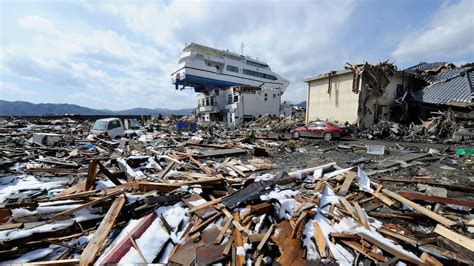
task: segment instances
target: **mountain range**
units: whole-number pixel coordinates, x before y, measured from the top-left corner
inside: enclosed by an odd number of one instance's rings
[[[137,108],[115,111],[105,109],[101,110],[84,107],[73,104],[60,104],[44,103],[36,104],[24,101],[13,101],[15,102],[0,100],[0,116],[33,116],[56,115],[74,114],[85,115],[150,115],[155,116],[160,114],[163,115],[187,115],[191,114],[192,108],[175,110],[164,108],[158,108],[154,109],[146,108]]]

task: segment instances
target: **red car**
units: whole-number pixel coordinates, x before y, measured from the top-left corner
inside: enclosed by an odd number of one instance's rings
[[[311,122],[306,126],[296,128],[291,131],[293,138],[306,137],[321,137],[328,141],[334,138],[338,138],[342,136],[345,132],[343,128],[333,123],[319,121],[317,122]]]

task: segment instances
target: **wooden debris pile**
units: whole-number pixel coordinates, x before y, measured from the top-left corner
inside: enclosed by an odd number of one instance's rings
[[[118,140],[95,137],[79,137],[83,133],[72,134],[74,140],[69,143],[57,143],[51,146],[26,141],[3,143],[1,157],[10,161],[1,168],[0,189],[0,264],[22,263],[99,265],[108,264],[157,263],[190,265],[195,264],[257,265],[370,264],[394,264],[398,262],[409,264],[471,264],[474,258],[472,200],[430,194],[408,191],[402,186],[400,191],[387,187],[385,183],[414,181],[384,178],[371,180],[360,166],[342,168],[334,162],[296,169],[292,167],[276,170],[279,166],[266,157],[241,156],[258,150],[265,145],[283,145],[275,141],[224,138],[214,139],[203,133],[175,132],[171,130],[145,132],[138,136]],[[471,195],[474,190],[471,186],[450,185],[449,189],[462,189]],[[408,154],[404,162],[422,158],[417,154]],[[385,162],[388,169],[394,162]],[[32,137],[32,132],[28,131],[26,137]]]

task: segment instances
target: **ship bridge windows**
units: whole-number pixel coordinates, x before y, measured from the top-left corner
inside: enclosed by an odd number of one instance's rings
[[[273,75],[271,75],[255,71],[246,69],[243,69],[243,73],[247,75],[253,76],[265,79],[274,80],[278,80],[276,79],[278,78]]]
[[[229,65],[227,65],[226,68],[227,71],[235,72],[238,73],[239,72],[239,68],[235,66]]]
[[[266,64],[264,64],[252,61],[247,60],[246,63],[247,65],[254,66],[260,68],[270,69],[270,67]]]

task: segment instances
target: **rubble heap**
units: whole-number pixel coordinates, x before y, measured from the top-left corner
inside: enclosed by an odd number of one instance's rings
[[[357,136],[363,138],[373,139],[377,138],[382,139],[388,139],[424,142],[424,141],[441,142],[465,141],[469,143],[474,141],[474,126],[473,119],[465,120],[464,116],[461,116],[462,119],[457,119],[458,114],[450,110],[437,113],[437,116],[434,116],[418,125],[413,124],[413,123],[408,126],[398,123],[392,121],[382,120],[370,128],[367,128],[357,132]]]
[[[154,130],[155,126],[147,125],[148,130],[120,140],[86,136],[82,123],[40,126],[25,122],[28,126],[7,122],[2,128],[2,135],[0,193],[0,257],[3,264],[41,261],[45,264],[70,264],[163,263],[188,265],[195,264],[278,264],[286,265],[384,263],[396,263],[441,265],[451,263],[471,264],[474,258],[474,241],[469,237],[473,220],[470,216],[474,201],[407,191],[397,193],[383,182],[404,182],[400,179],[372,178],[375,174],[364,171],[366,159],[352,163],[357,166],[342,167],[335,162],[324,162],[300,168],[294,166],[282,168],[267,158],[247,155],[265,147],[278,147],[285,143],[258,139],[217,138],[212,132],[178,132],[172,128]],[[35,142],[33,136],[39,129],[60,135],[60,140]],[[337,145],[326,148],[324,152],[337,149],[357,154],[356,147]],[[474,191],[474,187],[444,184],[454,190]],[[433,190],[444,185],[439,183],[423,188]],[[412,161],[426,156],[408,154]],[[300,149],[297,153],[304,157],[305,151]],[[69,135],[60,134],[70,128]]]

